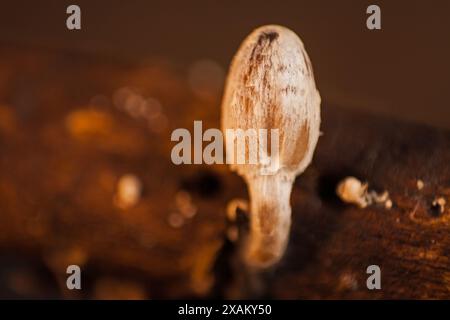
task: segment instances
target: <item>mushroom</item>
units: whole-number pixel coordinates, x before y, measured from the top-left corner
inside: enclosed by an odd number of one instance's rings
[[[227,78],[222,105],[222,131],[234,130],[265,129],[271,132],[270,156],[272,161],[264,161],[270,153],[260,154],[257,163],[230,163],[228,157],[229,153],[234,154],[235,146],[229,135],[225,134],[227,161],[232,169],[244,178],[249,189],[250,201],[249,232],[242,247],[242,257],[245,264],[257,268],[267,268],[279,261],[285,252],[290,232],[291,218],[290,195],[295,178],[304,171],[311,161],[320,133],[320,95],[316,88],[312,67],[302,42],[294,32],[284,27],[276,25],[267,25],[254,30],[243,42],[233,59]],[[256,149],[247,144],[244,150],[245,157],[249,159],[257,152],[263,150],[262,144],[268,144],[258,136]]]

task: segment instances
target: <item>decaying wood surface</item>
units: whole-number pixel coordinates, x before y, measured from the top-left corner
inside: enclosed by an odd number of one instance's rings
[[[0,60],[0,297],[118,298],[153,298],[218,297],[228,296],[228,282],[240,277],[235,274],[226,253],[232,246],[225,236],[227,230],[225,209],[229,200],[248,197],[244,182],[224,166],[191,165],[174,166],[170,160],[170,133],[175,128],[192,128],[194,120],[204,120],[204,127],[219,127],[220,93],[198,96],[189,89],[184,72],[163,61],[149,62],[144,65],[131,65],[105,59],[58,53],[40,53],[30,50],[1,48]],[[311,165],[295,182],[292,193],[292,230],[286,254],[275,270],[264,277],[265,297],[273,298],[450,298],[450,205],[442,213],[431,205],[435,197],[443,197],[450,203],[450,134],[436,129],[400,122],[369,114],[361,114],[327,104],[323,97],[321,136]],[[375,205],[362,209],[341,202],[335,195],[336,184],[345,176],[355,176],[379,191],[388,190],[393,203],[391,210]],[[142,196],[135,206],[125,209],[115,206],[116,184],[120,177],[129,173],[136,175],[142,182]],[[124,102],[129,108],[117,107],[125,86],[142,96],[157,99],[163,105],[154,122],[133,112],[133,103]],[[65,288],[66,267],[71,264],[79,264],[83,271],[83,290],[69,291]],[[382,274],[382,289],[370,291],[366,287],[366,267],[373,264],[380,265]],[[195,210],[193,215],[183,215],[183,205],[187,197]],[[417,178],[424,181],[424,189],[417,189]]]

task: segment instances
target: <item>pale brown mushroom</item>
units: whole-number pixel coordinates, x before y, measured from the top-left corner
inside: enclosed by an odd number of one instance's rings
[[[268,267],[279,261],[285,251],[289,236],[291,221],[290,195],[295,177],[304,171],[311,161],[320,132],[320,95],[316,88],[312,67],[302,42],[294,32],[282,26],[268,25],[254,30],[244,41],[233,59],[227,79],[222,106],[222,127],[227,145],[227,157],[230,151],[231,144],[226,134],[227,129],[278,129],[278,162],[275,166],[259,162],[255,164],[231,164],[231,168],[244,178],[249,189],[250,199],[250,230],[242,251],[244,263],[259,268]],[[245,152],[246,159],[250,158],[255,150],[246,145]],[[270,156],[276,156],[272,151],[274,146],[270,144],[271,151]],[[262,142],[258,138],[258,150]]]

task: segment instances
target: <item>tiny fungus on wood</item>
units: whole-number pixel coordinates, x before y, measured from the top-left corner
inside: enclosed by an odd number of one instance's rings
[[[226,83],[222,105],[222,130],[243,130],[278,129],[277,154],[274,154],[274,146],[272,141],[270,156],[278,158],[276,167],[263,161],[242,164],[232,163],[230,168],[244,178],[249,189],[250,201],[250,230],[245,239],[242,249],[242,256],[245,264],[257,268],[265,268],[271,266],[280,260],[286,248],[289,236],[291,220],[290,196],[294,180],[310,163],[317,143],[320,131],[320,96],[315,84],[311,63],[300,38],[292,31],[284,27],[275,25],[267,25],[254,30],[243,42],[232,61]],[[258,148],[252,148],[245,144],[245,158],[250,158],[255,150],[261,150],[261,136],[258,136]],[[225,135],[227,156],[234,144],[229,144],[229,137]]]

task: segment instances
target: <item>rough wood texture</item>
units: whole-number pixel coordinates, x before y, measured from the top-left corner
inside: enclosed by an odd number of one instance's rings
[[[2,48],[0,52],[0,238],[0,297],[153,298],[215,297],[224,295],[227,281],[239,275],[230,273],[230,261],[225,258],[226,205],[231,198],[247,198],[246,185],[224,166],[174,166],[170,160],[170,131],[179,127],[192,128],[194,119],[202,119],[206,127],[219,127],[220,95],[196,96],[190,90],[182,72],[161,61],[140,66],[69,54],[43,53]],[[293,216],[291,237],[286,254],[276,270],[264,280],[266,297],[276,298],[450,298],[450,206],[442,214],[431,207],[434,196],[444,196],[450,203],[450,133],[370,115],[357,114],[324,103],[322,110],[324,135],[320,139],[312,164],[295,182],[291,199]],[[341,203],[333,191],[340,179],[349,174],[368,181],[371,187],[389,190],[394,206],[389,210],[377,206],[361,209]],[[135,88],[142,96],[158,98],[163,107],[157,123],[150,123],[114,105],[114,93],[123,86]],[[117,178],[128,172],[136,174],[143,182],[143,195],[137,206],[124,210],[113,205]],[[188,191],[198,211],[194,217],[173,223],[171,214],[180,210],[175,200],[180,190]],[[83,290],[74,293],[65,289],[66,266],[79,263],[83,271]],[[366,290],[366,266],[378,263],[382,272],[382,291]],[[426,183],[421,191],[415,187],[418,177]]]

